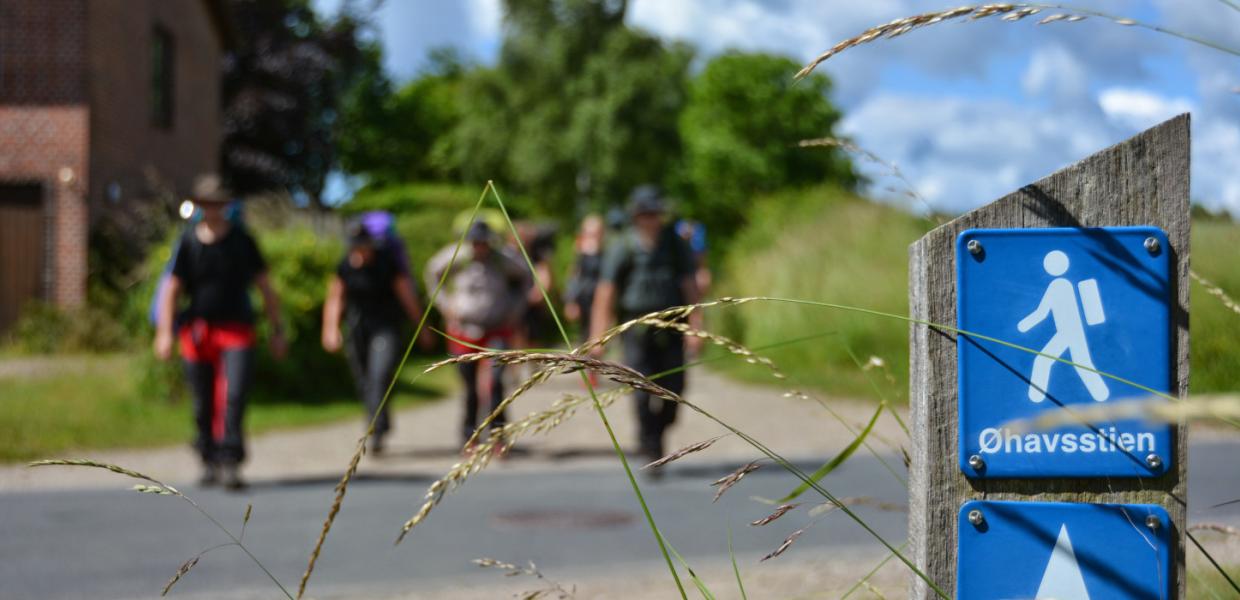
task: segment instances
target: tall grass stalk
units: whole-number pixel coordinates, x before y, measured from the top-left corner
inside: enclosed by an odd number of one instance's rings
[[[230,545],[234,545],[241,549],[250,559],[276,586],[286,597],[292,600],[292,596],[279,581],[239,538],[190,497],[171,486],[150,476],[119,466],[86,459],[49,459],[29,463],[27,467],[60,466],[78,466],[102,469],[133,478],[149,482],[154,485],[139,485],[134,488],[137,492],[174,496],[180,498],[189,504],[231,540]],[[165,588],[164,593],[197,563],[197,556],[184,563],[177,573]],[[200,556],[216,548],[210,548],[197,555]]]
[[[1040,19],[1039,24],[1058,22],[1077,22],[1089,17],[1094,17],[1124,26],[1138,27],[1175,37],[1240,57],[1240,50],[1200,37],[1148,23],[1091,9],[1056,3],[996,3],[966,6],[941,11],[924,13],[898,19],[871,28],[855,36],[842,41],[813,59],[794,76],[798,80],[810,74],[817,66],[843,51],[879,40],[899,37],[917,29],[964,18],[974,21],[1002,15],[1002,20],[1010,22],[1019,21],[1048,10],[1064,11]]]
[[[607,433],[615,454],[619,459],[648,524],[653,534],[682,599],[687,599],[686,592],[668,551],[668,546],[656,523],[630,465],[621,447],[588,375],[583,370],[579,375],[586,386],[597,414]],[[492,182],[488,181],[487,187],[492,193],[503,215],[550,313],[566,346],[572,348],[572,342],[558,314],[544,284],[538,277],[537,270],[534,266],[501,197]]]
[[[375,411],[365,433],[358,441],[357,447],[344,474],[335,489],[335,496],[326,519],[309,557],[307,567],[299,583],[297,600],[303,597],[307,584],[313,572],[322,548],[343,503],[351,478],[355,474],[361,459],[365,452],[365,444],[374,433],[378,417],[386,407],[397,382],[415,343],[425,327],[431,311],[464,243],[468,227],[459,236],[448,265],[430,296],[423,313],[397,367],[394,372],[379,406]],[[486,198],[487,192],[492,187],[488,181],[474,206],[470,216],[470,224],[475,219]]]

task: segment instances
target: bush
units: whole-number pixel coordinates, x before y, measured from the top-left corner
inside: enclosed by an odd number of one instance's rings
[[[5,345],[17,353],[28,354],[107,352],[124,349],[132,345],[132,338],[111,313],[88,304],[75,309],[62,309],[48,303],[36,301],[27,306],[9,334]]]

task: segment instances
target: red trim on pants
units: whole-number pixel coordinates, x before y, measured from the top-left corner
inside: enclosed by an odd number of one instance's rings
[[[458,356],[472,354],[480,351],[475,348],[458,342],[457,340],[476,346],[486,348],[493,348],[497,346],[497,342],[502,342],[504,348],[510,347],[514,331],[512,327],[508,326],[487,331],[481,337],[474,337],[452,328],[448,329],[447,349],[451,355]],[[477,374],[477,383],[479,391],[479,399],[490,397],[493,382],[491,378],[490,359],[479,362],[479,368]]]
[[[225,367],[222,358],[223,351],[249,348],[253,346],[256,338],[254,326],[249,324],[232,322],[212,323],[202,319],[196,319],[182,326],[179,331],[180,350],[183,358],[188,361],[198,363],[210,363],[214,370],[214,379],[212,425],[212,438],[218,442],[224,439],[225,432],[225,417],[227,409],[228,383]]]

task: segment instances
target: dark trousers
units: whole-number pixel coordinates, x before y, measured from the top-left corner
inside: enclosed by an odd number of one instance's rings
[[[401,353],[401,338],[398,328],[393,324],[357,324],[349,328],[349,336],[345,345],[346,354],[360,398],[367,410],[368,422],[375,422],[375,437],[383,437],[391,428],[388,406],[383,406],[383,400],[392,381]]]
[[[684,366],[685,360],[683,336],[676,331],[639,326],[625,332],[622,336],[625,364],[643,374],[648,376]],[[656,397],[636,390],[633,394],[639,423],[639,445],[644,454],[662,456],[664,452],[663,442],[666,430],[674,423],[679,405],[675,402]],[[658,378],[656,383],[674,393],[682,394],[685,388],[686,380],[684,370]]]
[[[479,405],[483,391],[478,384],[479,362],[466,362],[457,364],[465,386],[463,432],[462,442],[466,441],[471,437],[479,422]],[[503,365],[496,362],[491,364],[490,371],[490,382],[486,412],[483,417],[489,415],[497,408],[504,398],[504,392],[502,379],[503,373]],[[492,422],[491,429],[497,429],[506,424],[506,416],[502,411]],[[490,347],[503,348],[505,344],[491,340]]]
[[[250,347],[220,350],[216,361],[185,360],[185,373],[194,399],[194,415],[197,433],[194,445],[205,463],[239,463],[245,459],[245,450],[242,425],[246,401],[246,393],[251,379],[253,359],[253,351]]]

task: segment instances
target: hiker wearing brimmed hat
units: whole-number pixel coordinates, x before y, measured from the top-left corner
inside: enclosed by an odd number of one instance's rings
[[[449,336],[448,349],[453,356],[474,353],[477,347],[494,348],[510,348],[514,330],[526,307],[526,292],[531,285],[531,275],[523,261],[502,247],[490,227],[484,221],[474,221],[466,232],[466,244],[457,251],[455,244],[445,247],[428,261],[425,275],[427,290],[435,290],[446,271],[447,278],[435,304],[443,316]],[[469,361],[458,364],[465,388],[465,408],[462,430],[463,440],[468,442],[479,422],[479,402],[484,392],[489,398],[487,414],[493,412],[503,399],[502,364],[493,364],[488,378],[477,362]],[[505,417],[501,412],[492,424],[493,431],[505,425]],[[480,370],[485,378],[479,380]]]
[[[171,273],[160,293],[154,352],[162,361],[172,357],[174,340],[178,342],[195,405],[196,447],[204,464],[202,485],[221,483],[230,490],[243,488],[238,467],[245,457],[242,421],[252,369],[255,319],[248,295],[251,284],[259,287],[271,328],[270,343],[272,354],[279,360],[286,352],[277,298],[267,277],[267,267],[254,240],[243,227],[230,221],[224,212],[232,200],[216,174],[197,177],[190,199],[201,213],[201,219],[184,233],[175,252]],[[182,292],[189,299],[186,308],[174,316]]]
[[[391,428],[388,408],[384,401],[403,349],[401,329],[406,319],[416,322],[422,317],[422,309],[406,264],[403,247],[391,235],[379,236],[372,232],[364,218],[349,224],[348,249],[330,282],[323,311],[321,343],[327,352],[337,352],[343,347],[360,396],[368,412],[368,423],[373,423],[374,433],[370,440],[371,454],[377,455],[383,452],[385,437]],[[342,321],[347,333],[342,337]],[[421,340],[430,341],[429,337],[423,336]]]
[[[697,302],[699,294],[694,278],[695,267],[691,250],[666,222],[666,205],[661,191],[653,185],[643,185],[635,189],[630,197],[628,208],[631,227],[606,249],[592,308],[591,337],[597,339],[616,323],[616,317],[623,321],[668,308]],[[700,347],[701,339],[693,336],[686,338],[674,330],[641,326],[627,330],[622,336],[625,364],[647,376],[679,368],[685,364],[686,349],[695,354]],[[655,397],[645,392],[635,391],[634,395],[639,423],[639,446],[644,456],[652,461],[663,456],[665,432],[675,420],[678,404]],[[657,383],[676,394],[682,393],[685,386],[685,372],[679,371],[662,376]],[[700,310],[690,315],[692,326],[699,328]]]

